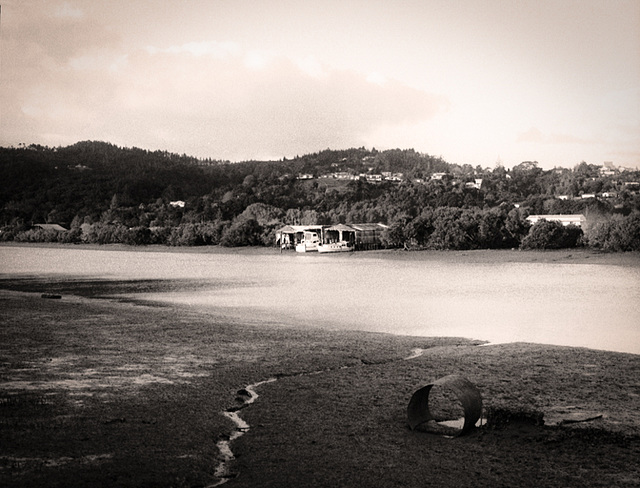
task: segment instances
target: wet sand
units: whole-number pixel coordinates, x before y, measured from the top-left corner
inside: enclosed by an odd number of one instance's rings
[[[405,337],[363,332],[305,330],[248,317],[244,321],[210,311],[91,297],[66,282],[60,299],[41,298],[53,284],[32,281],[14,286],[4,280],[1,293],[0,362],[0,486],[212,486],[224,481],[226,486],[637,486],[640,482],[640,411],[640,355],[520,343],[479,347],[479,343],[460,338]],[[464,376],[477,385],[484,399],[485,425],[468,436],[452,439],[408,430],[405,409],[414,390],[452,372]],[[255,388],[259,398],[237,412],[250,429],[229,444],[234,458],[221,470],[225,457],[217,444],[233,435],[234,423],[223,414],[246,401],[245,386],[276,378]],[[110,293],[127,284],[112,283]],[[417,348],[424,354],[408,359]]]

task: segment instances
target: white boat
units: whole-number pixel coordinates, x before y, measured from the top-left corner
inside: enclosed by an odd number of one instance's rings
[[[348,242],[344,241],[338,241],[340,242],[327,243],[318,245],[317,250],[320,253],[328,253],[345,252],[349,252],[354,251],[354,247]]]
[[[303,239],[297,244],[295,248],[297,252],[313,252],[318,251],[320,240],[317,233],[313,232],[305,231],[303,235]]]

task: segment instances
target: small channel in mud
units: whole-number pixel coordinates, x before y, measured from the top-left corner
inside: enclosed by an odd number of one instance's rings
[[[235,459],[233,452],[230,447],[231,443],[249,431],[250,425],[238,415],[240,411],[256,401],[259,396],[254,389],[264,384],[276,382],[278,378],[269,378],[269,379],[254,383],[245,387],[237,392],[238,397],[243,399],[242,405],[228,408],[222,414],[234,423],[235,427],[231,434],[219,440],[217,444],[221,459],[215,471],[216,482],[206,487],[207,488],[218,487],[238,475],[231,472],[229,468],[229,463]],[[426,349],[414,348],[409,356],[402,358],[402,360],[409,360],[417,358],[423,355]],[[320,370],[306,373],[302,373],[295,376],[307,376],[321,374],[330,370]],[[339,369],[349,368],[344,366]],[[464,424],[464,417],[462,421]]]
[[[215,471],[215,475],[218,481],[207,488],[210,488],[222,485],[235,476],[229,470],[229,464],[235,457],[230,447],[231,443],[248,431],[251,426],[239,416],[238,412],[254,402],[259,396],[254,389],[266,383],[276,382],[276,378],[271,378],[247,386],[243,389],[238,391],[239,397],[246,397],[241,405],[237,407],[232,407],[223,412],[223,415],[230,419],[235,425],[233,432],[226,438],[219,440],[217,444],[220,454],[221,460]]]

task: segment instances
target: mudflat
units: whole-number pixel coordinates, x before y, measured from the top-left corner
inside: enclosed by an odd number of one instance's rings
[[[241,320],[214,311],[112,298],[130,290],[131,283],[101,282],[102,291],[79,282],[2,281],[0,298],[0,485],[9,487],[36,486],[213,486],[223,483],[228,487],[493,486],[640,486],[640,355],[521,343],[488,345],[462,338],[407,337],[375,333],[296,328],[251,317]],[[414,391],[447,374],[461,374],[479,387],[484,403],[484,423],[467,436],[450,438],[408,429],[405,410]],[[227,440],[237,427],[224,413],[234,409],[249,427],[229,445],[233,458],[222,453],[218,442]],[[273,379],[254,388],[259,397],[244,408],[248,385]]]

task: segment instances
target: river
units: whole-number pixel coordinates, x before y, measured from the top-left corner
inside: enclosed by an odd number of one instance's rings
[[[497,343],[520,341],[583,347],[640,354],[640,262],[622,266],[615,259],[593,264],[586,259],[571,260],[568,252],[553,254],[567,259],[551,260],[548,254],[526,254],[523,260],[517,251],[489,251],[462,253],[366,252],[331,255],[284,253],[271,249],[236,250],[212,249],[127,248],[56,246],[4,246],[0,247],[0,277],[4,279],[32,276],[59,278],[96,278],[114,280],[163,280],[199,283],[199,288],[185,291],[177,287],[169,291],[139,294],[138,298],[184,304],[192,307],[211,308],[252,321],[260,320],[311,327],[354,329],[407,335],[468,337]]]

